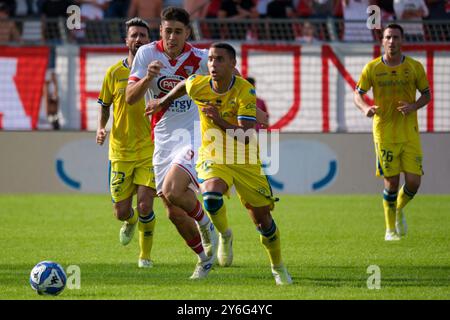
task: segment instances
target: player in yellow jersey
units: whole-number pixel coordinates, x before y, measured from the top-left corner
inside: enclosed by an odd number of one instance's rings
[[[127,245],[132,239],[136,225],[138,225],[139,235],[140,254],[138,264],[139,268],[148,268],[153,266],[150,254],[152,248],[154,227],[156,219],[153,210],[153,202],[156,195],[152,161],[154,147],[151,138],[151,132],[149,120],[142,116],[145,108],[145,103],[143,99],[132,105],[127,104],[125,100],[125,92],[132,62],[139,47],[149,42],[149,28],[146,22],[138,18],[133,18],[126,22],[126,44],[129,50],[127,58],[119,61],[108,69],[102,87],[98,100],[100,104],[96,140],[99,145],[103,145],[107,135],[105,127],[110,117],[110,105],[113,104],[113,122],[110,137],[109,148],[110,170],[110,190],[112,198],[115,216],[124,223],[120,231],[119,238],[122,245]],[[137,208],[132,208],[133,194],[137,194]]]
[[[256,116],[256,97],[254,87],[246,80],[234,74],[236,62],[236,53],[233,47],[226,43],[213,43],[209,49],[208,62],[209,75],[193,75],[185,81],[179,83],[173,90],[160,100],[154,100],[147,104],[147,114],[152,114],[168,107],[173,100],[187,93],[199,108],[202,138],[197,165],[204,205],[219,233],[218,261],[221,266],[231,266],[233,257],[232,250],[232,232],[228,224],[223,196],[234,185],[242,204],[247,208],[250,216],[260,234],[260,240],[267,252],[271,263],[272,273],[278,286],[291,284],[292,280],[281,258],[280,234],[271,214],[276,199],[273,198],[272,191],[266,176],[262,173],[257,146],[251,145],[256,141],[251,138],[255,132]]]
[[[384,48],[384,55],[370,62],[364,67],[354,94],[354,101],[357,107],[368,117],[373,119],[373,134],[377,161],[376,176],[384,176],[384,188],[383,205],[385,214],[386,228],[385,241],[400,240],[401,236],[406,235],[407,227],[403,209],[418,191],[423,173],[422,168],[422,155],[417,116],[417,110],[425,106],[430,100],[430,91],[428,81],[423,67],[421,63],[402,54],[403,30],[401,26],[396,24],[389,24],[383,32],[382,44]],[[373,87],[374,105],[368,105],[363,97]],[[404,173],[405,183],[399,190],[400,172]],[[416,90],[420,92],[420,97],[416,100]]]

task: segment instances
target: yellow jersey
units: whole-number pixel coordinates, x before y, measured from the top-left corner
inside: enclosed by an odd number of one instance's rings
[[[410,57],[403,56],[402,61],[399,65],[393,67],[389,66],[384,62],[383,57],[378,57],[367,64],[364,68],[357,84],[356,88],[360,93],[365,94],[373,87],[374,104],[379,107],[376,114],[373,119],[373,129],[374,141],[379,142],[400,143],[410,141],[414,142],[419,140],[419,132],[417,116],[417,111],[412,112],[405,116],[401,112],[396,109],[400,106],[399,101],[404,101],[408,103],[414,103],[416,100],[416,90],[419,90],[422,94],[429,91],[429,86],[425,71],[421,63]]]
[[[210,75],[192,75],[186,81],[186,89],[187,93],[199,108],[200,122],[202,140],[199,152],[199,162],[212,159],[225,164],[255,164],[259,163],[259,157],[257,143],[251,144],[255,148],[253,149],[236,141],[226,133],[200,110],[207,105],[213,105],[217,107],[221,117],[230,124],[234,125],[238,125],[238,120],[256,121],[256,97],[255,88],[246,80],[238,76],[234,76],[226,93],[219,93],[214,90],[212,86],[212,81]],[[220,133],[222,139],[216,140],[213,136]],[[232,145],[235,151],[226,153]],[[253,156],[249,159],[249,150]],[[215,148],[211,148],[211,143],[214,143]]]
[[[143,97],[137,104],[129,105],[125,99],[125,92],[130,72],[130,68],[127,63],[127,58],[118,62],[109,68],[104,78],[103,83],[98,100],[102,107],[108,107],[113,103],[113,122],[110,135],[109,152],[109,160],[132,161],[141,160],[153,156],[153,150],[154,146],[151,137],[151,127],[148,118],[144,116],[145,104]]]

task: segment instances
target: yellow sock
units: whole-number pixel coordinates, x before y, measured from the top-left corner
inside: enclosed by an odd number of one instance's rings
[[[224,203],[218,211],[217,211],[213,214],[205,210],[212,221],[214,225],[219,232],[223,234],[224,233],[228,230],[228,222],[225,203]]]
[[[398,196],[397,206],[397,210],[403,209],[413,198],[415,194],[415,193],[410,192],[406,187],[407,186],[403,185],[400,190]]]
[[[395,231],[396,212],[397,202],[397,192],[387,191],[389,190],[384,190],[384,195],[383,202],[384,212],[385,216],[386,230],[391,231]]]
[[[153,211],[146,217],[139,217],[138,228],[139,232],[139,236],[140,254],[139,258],[142,259],[150,260],[153,241],[154,227],[155,227],[156,219],[154,212]]]
[[[265,231],[260,231],[261,235],[260,236],[260,241],[264,247],[270,259],[271,265],[275,266],[279,266],[282,264],[281,253],[280,237],[280,233],[273,220],[272,226],[269,230]]]
[[[139,216],[138,211],[135,209],[131,208],[132,216],[127,219],[126,221],[130,224],[132,225],[137,223]]]

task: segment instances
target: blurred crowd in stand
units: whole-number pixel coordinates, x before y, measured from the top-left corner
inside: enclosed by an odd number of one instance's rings
[[[424,42],[450,42],[450,0],[0,0],[0,44],[45,44],[50,46],[50,56],[43,96],[48,124],[52,129],[59,129],[63,121],[59,108],[58,83],[55,71],[55,46],[65,43],[94,44],[115,44],[122,43],[125,36],[124,21],[129,18],[137,16],[146,19],[151,27],[151,39],[159,39],[159,18],[161,10],[168,6],[184,7],[191,15],[192,20],[197,29],[192,34],[193,40],[287,41],[304,44],[313,44],[331,41],[356,42],[373,42],[379,39],[379,30],[368,28],[366,21],[377,22],[369,18],[379,13],[382,25],[398,19],[404,28],[406,41],[419,43]],[[68,17],[79,13],[79,28],[68,28]],[[260,108],[266,108],[260,100]]]
[[[150,24],[153,38],[159,38],[159,14],[164,7],[171,6],[184,7],[191,15],[193,21],[198,21],[202,39],[251,40],[277,40],[298,41],[302,43],[314,43],[324,41],[345,41],[370,42],[376,40],[377,34],[366,26],[366,21],[373,11],[366,9],[372,5],[376,5],[381,9],[380,13],[382,24],[397,19],[403,22],[407,41],[413,42],[432,41],[449,41],[450,27],[450,0],[445,0],[0,0],[0,43],[11,42],[45,42],[51,44],[58,44],[64,41],[83,43],[120,43],[124,37],[122,23],[124,19],[137,16],[147,19]],[[65,27],[65,20],[68,16],[67,8],[72,5],[77,5],[81,16],[81,28],[72,31]]]

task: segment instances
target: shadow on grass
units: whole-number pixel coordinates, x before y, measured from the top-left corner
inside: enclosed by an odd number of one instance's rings
[[[380,277],[383,287],[450,287],[450,266],[384,266],[380,265]],[[367,273],[367,266],[309,266],[305,267],[299,267],[301,276],[297,279],[302,282],[304,286],[335,287],[354,287],[367,288],[367,280],[374,273]]]
[[[116,286],[127,285],[142,285],[143,283],[156,286],[180,283],[191,284],[200,283],[197,281],[193,281],[189,279],[195,267],[195,263],[176,263],[172,264],[164,263],[156,263],[153,268],[145,269],[138,268],[136,263],[113,263],[109,264],[101,263],[80,263],[81,278],[83,283],[102,285],[112,285]],[[0,264],[0,284],[7,286],[16,286],[23,282],[28,283],[32,266],[25,264]],[[211,271],[209,279],[214,282],[217,281],[223,282],[232,281],[237,281],[238,284],[241,279],[247,278],[250,279],[255,276],[254,272],[255,268],[250,268],[239,266],[224,269],[215,265]],[[268,268],[266,275],[270,275],[270,269]],[[63,264],[64,269],[68,267]],[[70,273],[66,275],[70,278]]]
[[[205,281],[193,281],[189,279],[194,269],[195,265],[191,263],[156,263],[152,269],[139,269],[135,263],[80,263],[81,277],[83,285],[103,287],[112,286],[140,286],[144,284],[151,287],[170,286],[200,286],[205,285]],[[296,285],[303,287],[334,287],[367,288],[367,280],[371,274],[366,273],[367,266],[307,266],[293,265],[288,267]],[[380,266],[382,286],[386,288],[391,287],[450,287],[450,266]],[[211,272],[207,280],[207,285],[234,286],[250,286],[255,287],[273,285],[273,279],[268,266],[264,265],[259,266],[251,265],[242,266],[237,265],[227,268],[222,268],[216,265]],[[0,264],[0,283],[4,286],[20,286],[27,283],[32,266],[25,264]]]

